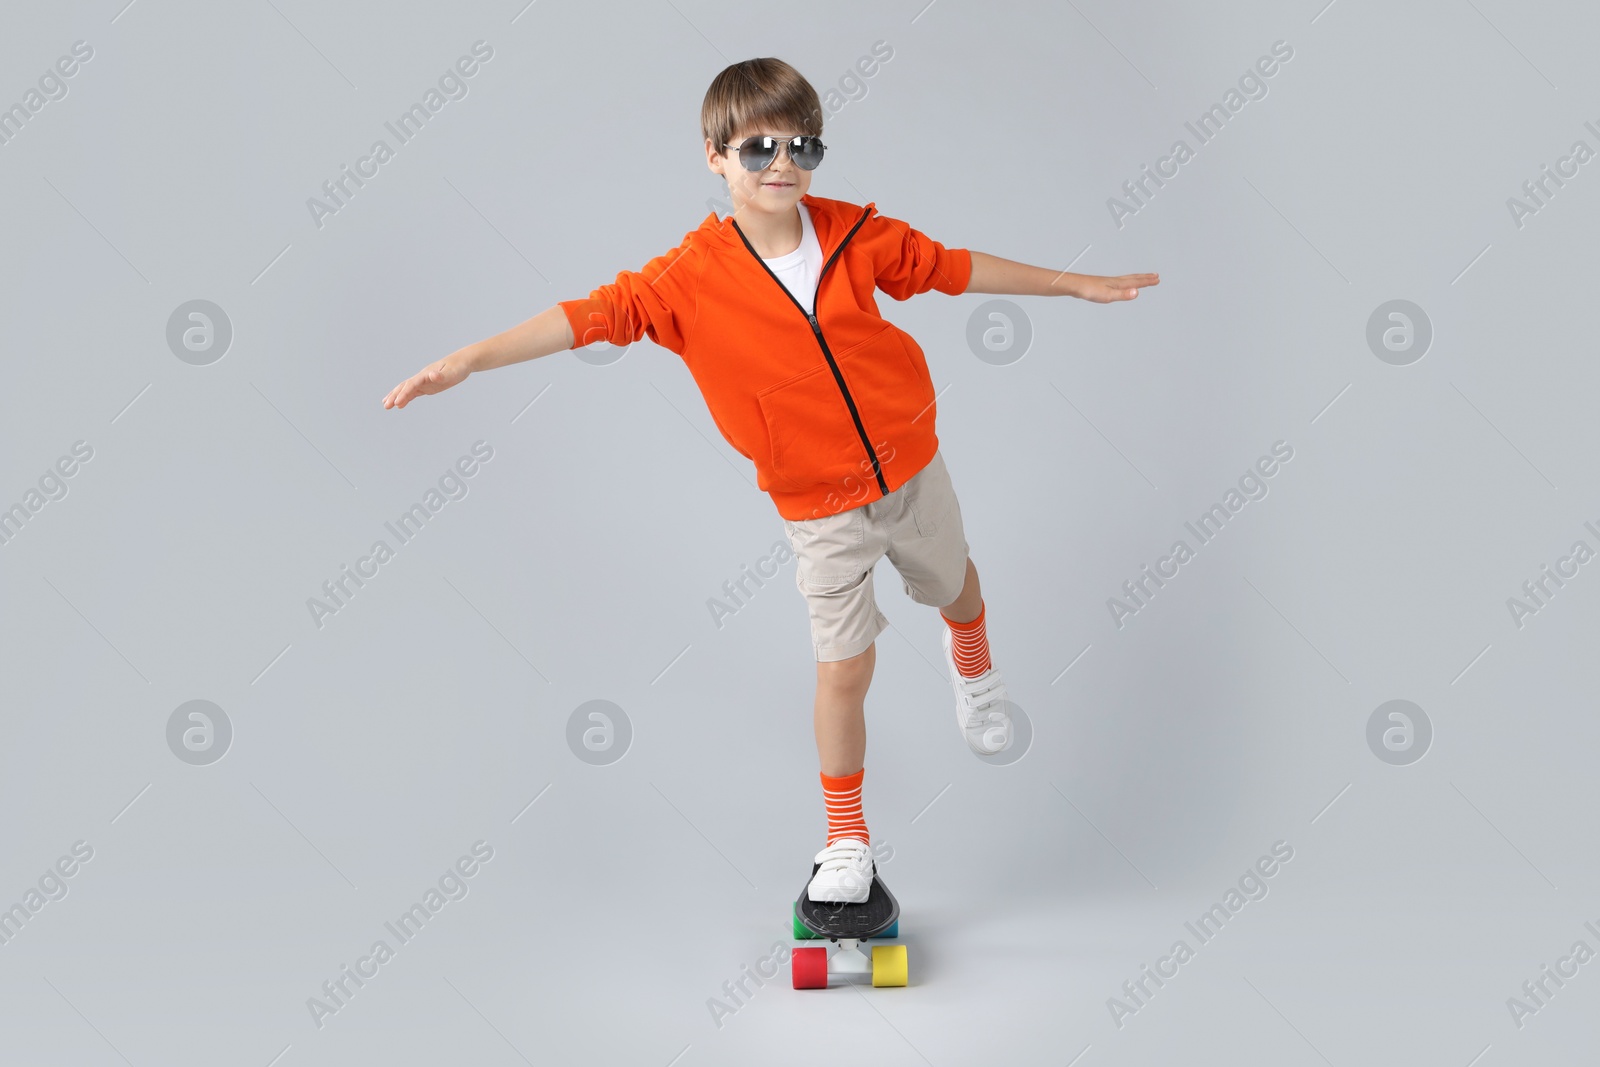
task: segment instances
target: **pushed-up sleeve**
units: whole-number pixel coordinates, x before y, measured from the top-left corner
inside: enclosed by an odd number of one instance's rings
[[[614,282],[601,285],[586,297],[559,301],[573,331],[573,349],[602,341],[624,347],[645,336],[653,342],[681,355],[686,345],[688,328],[693,321],[699,256],[691,242],[692,232],[675,248],[648,261],[640,271],[619,271]]]
[[[900,220],[875,214],[863,223],[873,254],[877,287],[895,299],[903,301],[915,295],[935,290],[951,295],[958,295],[966,291],[971,276],[971,252],[965,248],[949,248]]]

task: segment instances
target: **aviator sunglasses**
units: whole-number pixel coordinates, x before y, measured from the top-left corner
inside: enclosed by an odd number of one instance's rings
[[[791,161],[800,169],[808,171],[814,170],[822,160],[825,147],[818,136],[802,135],[783,142],[769,135],[756,135],[744,139],[739,145],[725,144],[724,147],[738,147],[740,163],[749,171],[761,171],[773,163],[777,156],[779,144],[785,144]]]

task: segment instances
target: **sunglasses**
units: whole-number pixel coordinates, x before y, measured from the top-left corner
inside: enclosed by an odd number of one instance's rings
[[[818,136],[802,135],[787,141],[782,141],[769,135],[755,135],[747,138],[737,146],[725,143],[724,147],[738,147],[740,163],[749,171],[760,171],[768,167],[777,157],[780,144],[786,145],[789,158],[798,168],[808,171],[814,170],[822,160],[825,147]]]

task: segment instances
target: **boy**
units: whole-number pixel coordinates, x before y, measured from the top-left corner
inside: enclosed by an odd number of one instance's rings
[[[563,301],[514,328],[451,354],[392,389],[383,405],[402,408],[415,396],[440,392],[476,372],[604,340],[624,346],[644,335],[684,359],[723,438],[757,467],[758,487],[772,496],[796,555],[796,583],[808,604],[817,670],[814,722],[829,833],[807,891],[813,901],[860,902],[867,898],[874,870],[860,796],[865,748],[864,701],[875,663],[874,639],[888,623],[873,599],[873,565],[887,554],[913,600],[941,608],[945,657],[963,738],[980,755],[1001,752],[1012,742],[1004,686],[989,657],[981,591],[935,431],[935,392],[922,351],[912,337],[879,316],[874,287],[900,301],[926,291],[1075,296],[1101,303],[1133,299],[1157,274],[1104,277],[1068,274],[943,245],[867,206],[808,195],[811,173],[823,159],[820,100],[812,86],[787,62],[763,57],[734,64],[715,77],[703,102],[701,119],[709,168],[726,179],[734,212],[723,220],[712,213],[677,246],[583,298]],[[917,153],[901,157],[915,171]]]

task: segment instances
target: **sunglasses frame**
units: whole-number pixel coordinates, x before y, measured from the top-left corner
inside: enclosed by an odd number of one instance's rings
[[[780,149],[787,154],[789,159],[798,169],[810,171],[815,169],[816,164],[811,167],[807,167],[801,164],[793,153],[793,146],[796,141],[815,141],[819,149],[825,151],[827,147],[821,140],[819,135],[798,135],[794,138],[784,139],[762,134],[748,137],[738,145],[724,143],[724,148],[734,148],[738,150],[740,163],[747,171],[758,172],[766,169],[777,161]],[[771,158],[760,166],[752,166],[745,160],[745,146],[757,141],[770,139],[774,142]],[[820,164],[823,159],[819,158],[815,163]]]

